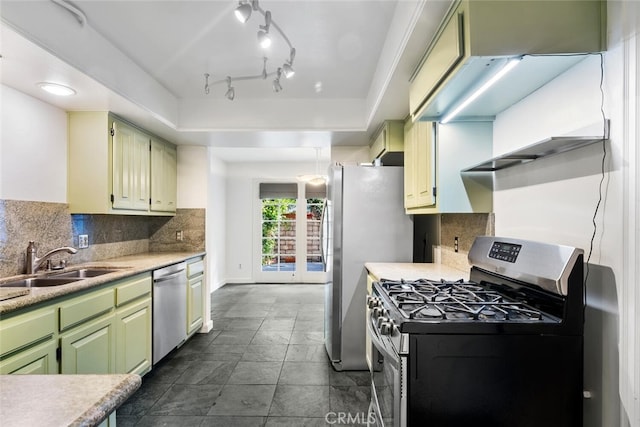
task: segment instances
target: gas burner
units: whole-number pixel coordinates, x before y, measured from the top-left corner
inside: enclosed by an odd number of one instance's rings
[[[413,281],[394,281],[384,280],[379,283],[404,317],[414,320],[467,321],[491,321],[530,322],[544,319],[542,313],[527,306],[522,302],[511,299],[481,284],[460,280],[455,281],[418,279]]]

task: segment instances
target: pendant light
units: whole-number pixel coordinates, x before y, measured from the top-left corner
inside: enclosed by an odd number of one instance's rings
[[[299,175],[296,177],[299,182],[304,182],[314,186],[326,184],[326,176],[319,174],[319,154],[320,148],[315,146],[316,153],[315,174],[309,174]]]

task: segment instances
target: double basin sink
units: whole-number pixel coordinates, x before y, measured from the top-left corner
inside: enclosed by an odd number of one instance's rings
[[[74,270],[65,272],[55,273],[50,273],[44,276],[21,279],[0,284],[0,288],[9,287],[31,288],[32,287],[46,287],[57,286],[79,281],[84,279],[91,278],[118,271],[121,269],[105,268],[86,268],[84,269]]]

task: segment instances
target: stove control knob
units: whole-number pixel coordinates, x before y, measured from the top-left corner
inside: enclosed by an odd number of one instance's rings
[[[373,312],[372,313],[374,318],[379,318],[382,314],[382,310],[384,310],[380,307],[377,307],[377,306],[373,308]]]
[[[380,304],[380,300],[376,297],[369,296],[368,298],[367,296],[367,305],[369,309],[372,309],[379,306]]]
[[[380,326],[380,333],[383,335],[390,335],[393,333],[395,326],[392,320],[390,320],[386,322],[382,322]]]
[[[377,321],[377,325],[379,328],[384,324],[388,322],[389,320],[388,318],[384,317],[380,316],[382,317],[378,317]]]

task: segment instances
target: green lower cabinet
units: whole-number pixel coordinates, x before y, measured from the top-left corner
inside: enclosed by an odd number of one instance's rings
[[[204,274],[188,279],[187,298],[187,333],[188,335],[193,333],[203,325],[203,302],[204,280]]]
[[[99,427],[116,427],[116,411],[114,411],[108,416],[109,417],[97,426]]]
[[[20,352],[17,354],[0,362],[0,374],[58,374],[58,364],[56,358],[57,342],[53,338],[36,346]]]
[[[61,374],[115,374],[116,346],[116,338],[114,320],[115,315],[111,314],[73,329],[69,332],[60,335],[61,357]]]
[[[152,361],[152,317],[151,298],[146,298],[135,303],[126,305],[122,308],[117,310],[115,319],[117,340],[116,349],[116,373],[129,373],[142,375],[150,370]]]

